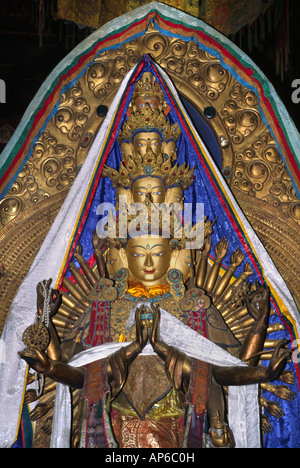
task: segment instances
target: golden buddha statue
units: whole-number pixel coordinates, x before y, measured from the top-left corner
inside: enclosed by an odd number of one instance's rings
[[[73,428],[73,445],[81,447],[145,447],[160,448],[202,447],[204,438],[204,421],[208,418],[210,440],[213,446],[221,447],[234,446],[234,439],[226,420],[222,386],[237,386],[268,382],[278,377],[284,369],[291,351],[285,349],[285,340],[278,343],[267,367],[257,365],[264,342],[270,314],[270,302],[268,288],[256,284],[244,292],[251,321],[242,345],[233,334],[215,305],[228,306],[227,314],[232,313],[233,286],[228,287],[231,276],[244,258],[239,250],[232,253],[230,267],[217,283],[220,266],[230,244],[224,238],[215,246],[216,260],[211,268],[207,261],[212,232],[212,223],[205,219],[202,248],[197,251],[186,247],[189,239],[183,237],[177,238],[171,228],[170,238],[162,235],[161,223],[155,235],[136,232],[132,235],[101,239],[94,235],[93,242],[98,267],[99,277],[90,269],[78,244],[74,255],[84,273],[84,277],[74,265],[70,266],[78,287],[65,278],[63,283],[71,296],[57,294],[56,300],[50,295],[48,301],[52,310],[49,326],[50,341],[45,352],[36,348],[28,348],[18,354],[37,372],[56,382],[82,390]],[[144,204],[147,212],[159,204],[182,204],[183,195],[193,182],[193,168],[176,163],[174,145],[180,133],[179,125],[170,124],[163,111],[165,107],[154,80],[148,75],[143,78],[134,95],[128,118],[123,126],[118,138],[122,151],[122,159],[119,170],[105,166],[103,176],[110,178],[116,190],[116,197],[126,194],[127,208],[133,203]],[[184,333],[188,330],[223,349],[250,365],[224,367],[206,362],[192,356],[173,345],[167,333],[164,341],[164,320],[173,317]],[[116,351],[77,367],[68,362],[74,356],[110,343],[118,346]],[[59,306],[67,320],[73,314],[78,318],[61,344],[57,340],[54,326],[60,326],[54,315]],[[246,266],[244,272],[234,283],[239,292],[252,271]],[[42,290],[39,285],[37,297],[41,298]],[[49,290],[50,282],[44,283],[44,289]]]
[[[102,279],[94,285],[90,297],[98,297],[98,301],[93,301],[89,312],[68,337],[62,347],[62,352],[67,350],[76,353],[82,347],[88,349],[91,344],[91,333],[100,333],[99,322],[92,328],[93,305],[103,305],[103,297],[115,298],[112,302],[104,301],[108,310],[111,306],[109,331],[112,341],[119,340],[124,331],[125,339],[129,344],[107,358],[95,361],[78,369],[60,360],[50,359],[50,354],[55,358],[54,342],[49,346],[47,355],[38,350],[26,350],[20,354],[32,368],[57,382],[61,382],[74,388],[83,388],[80,409],[80,447],[106,447],[100,429],[102,417],[99,412],[105,402],[112,426],[113,435],[119,447],[148,447],[179,448],[185,445],[188,429],[183,423],[188,406],[197,407],[198,417],[209,411],[218,413],[210,419],[211,437],[218,447],[233,443],[231,434],[226,429],[225,421],[219,414],[220,402],[219,385],[241,385],[273,380],[282,372],[289,354],[279,352],[285,343],[279,344],[268,367],[217,367],[194,359],[163,342],[159,337],[160,307],[180,318],[185,308],[185,300],[176,301],[164,286],[172,256],[169,241],[163,238],[136,237],[129,240],[124,265],[128,266],[129,279],[145,287],[142,291],[134,284],[130,293],[130,281],[127,292],[140,307],[135,308],[135,323],[129,328],[124,330],[124,322],[127,322],[132,304],[123,298],[115,299],[125,293],[118,285],[126,283],[126,275],[118,276],[115,286]],[[210,318],[208,335],[213,336],[215,340],[224,339],[224,333],[220,331],[220,319],[211,305],[208,296],[202,295],[202,306]],[[141,355],[142,351],[149,342],[156,356]],[[263,320],[261,316],[255,328],[258,332],[260,321],[263,329]],[[252,334],[252,338],[256,339],[261,333]],[[193,288],[186,293],[200,291]],[[83,432],[85,427],[89,427],[88,433]],[[186,263],[186,272],[191,267]],[[144,296],[146,290],[149,297]],[[103,321],[103,315],[98,319]],[[228,332],[228,346],[230,341]]]

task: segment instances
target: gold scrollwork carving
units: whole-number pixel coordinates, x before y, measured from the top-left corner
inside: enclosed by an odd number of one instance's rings
[[[300,222],[300,204],[292,184],[291,180],[274,140],[269,132],[264,132],[248,147],[242,152],[237,153],[235,161],[233,173],[232,186],[253,197],[257,197],[264,201],[269,205],[279,208],[288,218],[292,218],[296,222]]]
[[[78,81],[72,88],[62,94],[59,107],[54,117],[55,124],[62,134],[66,134],[71,141],[77,141],[80,137],[82,131],[89,118],[88,115],[90,111],[90,107],[88,104],[86,99],[83,95],[82,89]]]
[[[35,205],[56,193],[70,187],[75,179],[76,173],[74,150],[72,147],[58,143],[56,139],[46,129],[33,147],[32,155],[24,166],[15,182],[12,185],[7,195],[0,203],[0,225],[3,226],[20,214],[28,207]]]

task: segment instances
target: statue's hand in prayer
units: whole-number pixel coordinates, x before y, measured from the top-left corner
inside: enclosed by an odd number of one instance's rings
[[[142,351],[146,345],[148,341],[148,326],[151,324],[147,322],[146,317],[148,310],[145,306],[141,306],[136,309],[135,314],[136,338],[135,340],[123,349],[119,350],[114,354],[121,356],[121,359],[125,361],[129,366],[134,360]]]
[[[151,329],[149,331],[149,339],[151,346],[152,344],[153,349],[163,360],[165,362],[168,355],[168,354],[170,347],[162,341],[160,340],[159,333],[159,327],[161,314],[160,313],[160,309],[159,305],[153,303],[152,302],[151,307],[153,314],[153,321]]]
[[[153,322],[153,314],[148,308],[144,306],[144,305],[136,309],[135,315],[136,323],[136,342],[140,348],[140,352],[144,348],[148,341],[149,330],[152,326]]]
[[[149,340],[153,348],[155,349],[155,346],[158,344],[159,340],[159,333],[160,313],[160,309],[158,305],[153,303],[152,302],[151,307],[153,313],[153,317],[152,326],[150,330],[150,333]]]

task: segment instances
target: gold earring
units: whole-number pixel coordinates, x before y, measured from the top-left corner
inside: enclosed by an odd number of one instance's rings
[[[178,300],[178,299],[182,299],[184,296],[185,289],[183,280],[183,276],[180,270],[173,268],[174,269],[169,269],[167,273],[167,282],[170,287],[170,291],[173,297]]]

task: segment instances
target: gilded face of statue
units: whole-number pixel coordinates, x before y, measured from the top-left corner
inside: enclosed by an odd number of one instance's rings
[[[130,144],[128,142],[124,141],[122,143],[121,141],[120,147],[122,158],[126,160],[126,158],[132,154],[132,148]]]
[[[139,133],[134,137],[133,142],[134,150],[140,154],[142,156],[143,156],[151,149],[156,156],[160,153],[161,153],[162,147],[162,143],[160,134],[156,132],[146,132],[142,133]]]
[[[124,261],[121,257],[119,251],[119,250],[112,246],[110,246],[107,255],[106,262],[106,266],[109,277],[113,279],[115,278],[115,274],[119,269],[124,267]]]
[[[148,286],[159,284],[164,282],[164,277],[170,265],[171,255],[171,250],[168,239],[160,237],[154,237],[147,236],[132,238],[128,241],[126,252],[128,267],[130,274],[130,279],[139,282]]]
[[[165,203],[166,191],[164,184],[162,180],[158,178],[148,176],[136,180],[133,184],[132,189],[132,195],[134,203],[144,203],[148,200],[155,203]]]
[[[184,195],[182,187],[178,186],[173,186],[175,187],[168,188],[166,196],[166,203],[170,204],[173,203],[179,203],[182,207],[183,203]]]
[[[146,96],[140,96],[136,99],[134,103],[137,110],[139,112],[143,111],[143,110],[147,103],[153,110],[154,110],[158,109],[160,104],[159,99],[156,95],[148,95]]]
[[[172,161],[176,161],[177,159],[177,147],[175,141],[172,140],[165,144],[164,149],[164,153],[166,153]]]
[[[122,197],[122,201],[125,201],[129,206],[132,201],[131,191],[126,189],[122,187],[118,187],[116,190],[116,209],[118,212],[119,208],[119,201],[121,201],[121,197]]]
[[[192,277],[194,272],[193,265],[193,258],[192,253],[190,249],[182,249],[182,250],[174,252],[173,251],[170,264],[170,268],[174,268],[179,270],[182,274],[185,282],[189,277]]]

